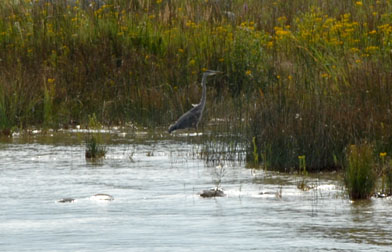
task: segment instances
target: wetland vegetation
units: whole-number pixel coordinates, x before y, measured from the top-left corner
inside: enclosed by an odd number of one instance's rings
[[[199,100],[201,90],[199,84],[202,70],[215,69],[225,73],[208,83],[207,108],[201,127],[212,132],[206,139],[211,140],[206,149],[227,148],[238,150],[237,145],[247,145],[248,160],[255,166],[277,170],[311,172],[354,167],[351,159],[346,157],[351,150],[349,146],[367,142],[372,149],[372,169],[382,162],[382,170],[374,173],[382,178],[382,187],[391,190],[391,172],[388,155],[392,152],[392,12],[392,2],[387,0],[353,1],[327,0],[310,1],[298,0],[286,1],[226,0],[152,0],[60,1],[4,0],[0,6],[0,130],[8,136],[12,131],[31,127],[52,128],[67,127],[75,122],[88,126],[91,114],[103,125],[124,125],[128,123],[149,127],[166,127]],[[227,143],[209,144],[219,142],[219,137],[209,137],[223,132],[233,135]],[[230,159],[239,155],[230,153]]]

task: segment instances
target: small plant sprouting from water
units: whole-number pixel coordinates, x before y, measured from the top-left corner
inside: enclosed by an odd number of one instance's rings
[[[256,137],[254,137],[252,138],[253,148],[253,161],[255,166],[258,166],[259,162],[259,157],[258,150],[256,142]]]
[[[388,166],[386,168],[386,194],[390,196],[391,194],[392,196],[392,162],[391,160],[388,164]]]
[[[213,181],[215,185],[215,188],[220,188],[222,180],[226,173],[225,165],[219,164],[219,165],[215,167],[214,174],[214,179]]]
[[[306,156],[304,155],[300,155],[299,157],[298,155],[299,167],[299,174],[302,175],[302,180],[298,183],[297,188],[305,191],[310,189],[306,182],[306,177],[308,174],[307,170],[306,169]]]
[[[304,155],[300,155],[302,156],[298,156],[299,164],[299,168],[300,174],[304,175],[302,176],[307,176],[308,174],[307,170],[306,169],[306,156]]]
[[[97,137],[93,135],[91,135],[87,137],[86,142],[86,146],[85,157],[88,159],[97,159],[101,158],[105,156],[107,151],[105,147],[98,143]]]
[[[386,167],[385,161],[387,153],[386,152],[382,152],[379,154],[381,161],[381,177],[382,181],[381,186],[381,193],[385,193],[386,172],[386,168],[385,165]]]
[[[88,159],[96,159],[103,158],[106,154],[106,147],[101,144],[102,140],[101,134],[100,134],[98,130],[103,127],[102,126],[98,121],[95,115],[95,114],[87,116],[89,117],[89,121],[88,125],[89,131],[91,130],[94,132],[90,132],[87,138],[86,139],[86,146],[85,157]],[[95,130],[96,132],[93,131]]]
[[[376,175],[374,170],[373,153],[372,147],[368,144],[361,144],[359,145],[351,145],[348,150],[347,154],[347,162],[346,169],[345,182],[350,198],[354,200],[361,199],[366,199],[370,198],[374,191],[376,183]]]

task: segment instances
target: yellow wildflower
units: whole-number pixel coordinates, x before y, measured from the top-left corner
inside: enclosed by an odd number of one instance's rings
[[[388,154],[386,152],[382,152],[378,155],[380,155],[380,157],[384,157]]]
[[[49,78],[48,77],[47,82],[51,84],[54,83],[55,79],[53,78]]]
[[[245,73],[246,76],[248,76],[252,75],[252,71],[251,70],[247,70]]]
[[[329,76],[329,74],[327,73],[322,73],[321,76],[323,78],[328,78]]]
[[[283,23],[287,21],[287,18],[284,16],[282,16],[277,19],[277,20],[279,23]]]
[[[376,46],[368,46],[368,48],[367,46],[365,50],[368,52],[370,52],[378,50],[378,47]]]
[[[362,1],[357,1],[355,4],[358,6],[362,6],[363,5]]]
[[[352,48],[350,48],[350,50],[352,53],[356,53],[360,51],[358,48],[354,47]]]

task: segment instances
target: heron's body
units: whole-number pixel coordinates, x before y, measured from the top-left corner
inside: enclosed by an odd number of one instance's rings
[[[201,81],[202,87],[202,96],[199,104],[194,105],[193,108],[188,111],[179,118],[175,123],[170,126],[168,132],[170,133],[175,130],[189,128],[195,128],[197,129],[199,123],[202,117],[205,106],[206,100],[206,80],[208,76],[212,76],[220,72],[209,70],[208,70],[207,71],[203,73],[202,82]]]

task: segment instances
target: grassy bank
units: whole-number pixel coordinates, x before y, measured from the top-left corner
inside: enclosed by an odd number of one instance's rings
[[[248,139],[250,151],[264,167],[283,169],[298,168],[298,156],[305,156],[308,170],[318,170],[343,166],[346,146],[365,140],[373,143],[375,153],[382,152],[392,153],[391,89],[392,73],[392,1],[344,1],[332,0],[306,1],[302,0],[282,1],[237,0],[233,1],[157,0],[107,0],[106,4],[98,3],[88,6],[85,1],[52,1],[4,0],[0,6],[0,129],[32,125],[58,127],[71,121],[88,122],[88,115],[96,114],[98,120],[105,124],[117,124],[130,121],[149,126],[168,125],[200,98],[200,72],[206,68],[224,71],[224,75],[208,82],[207,118],[222,117],[242,130]]]
[[[298,156],[305,156],[309,171],[328,168],[341,167],[343,163],[345,150],[348,145],[363,141],[372,142],[376,153],[384,151],[391,152],[391,61],[392,57],[391,48],[391,4],[386,1],[357,1],[347,5],[338,13],[330,12],[322,4],[290,19],[281,16],[281,25],[276,27],[273,44],[273,61],[276,80],[270,83],[260,93],[251,124],[251,135],[256,136],[256,140],[265,162],[276,168],[284,169],[298,167]]]

